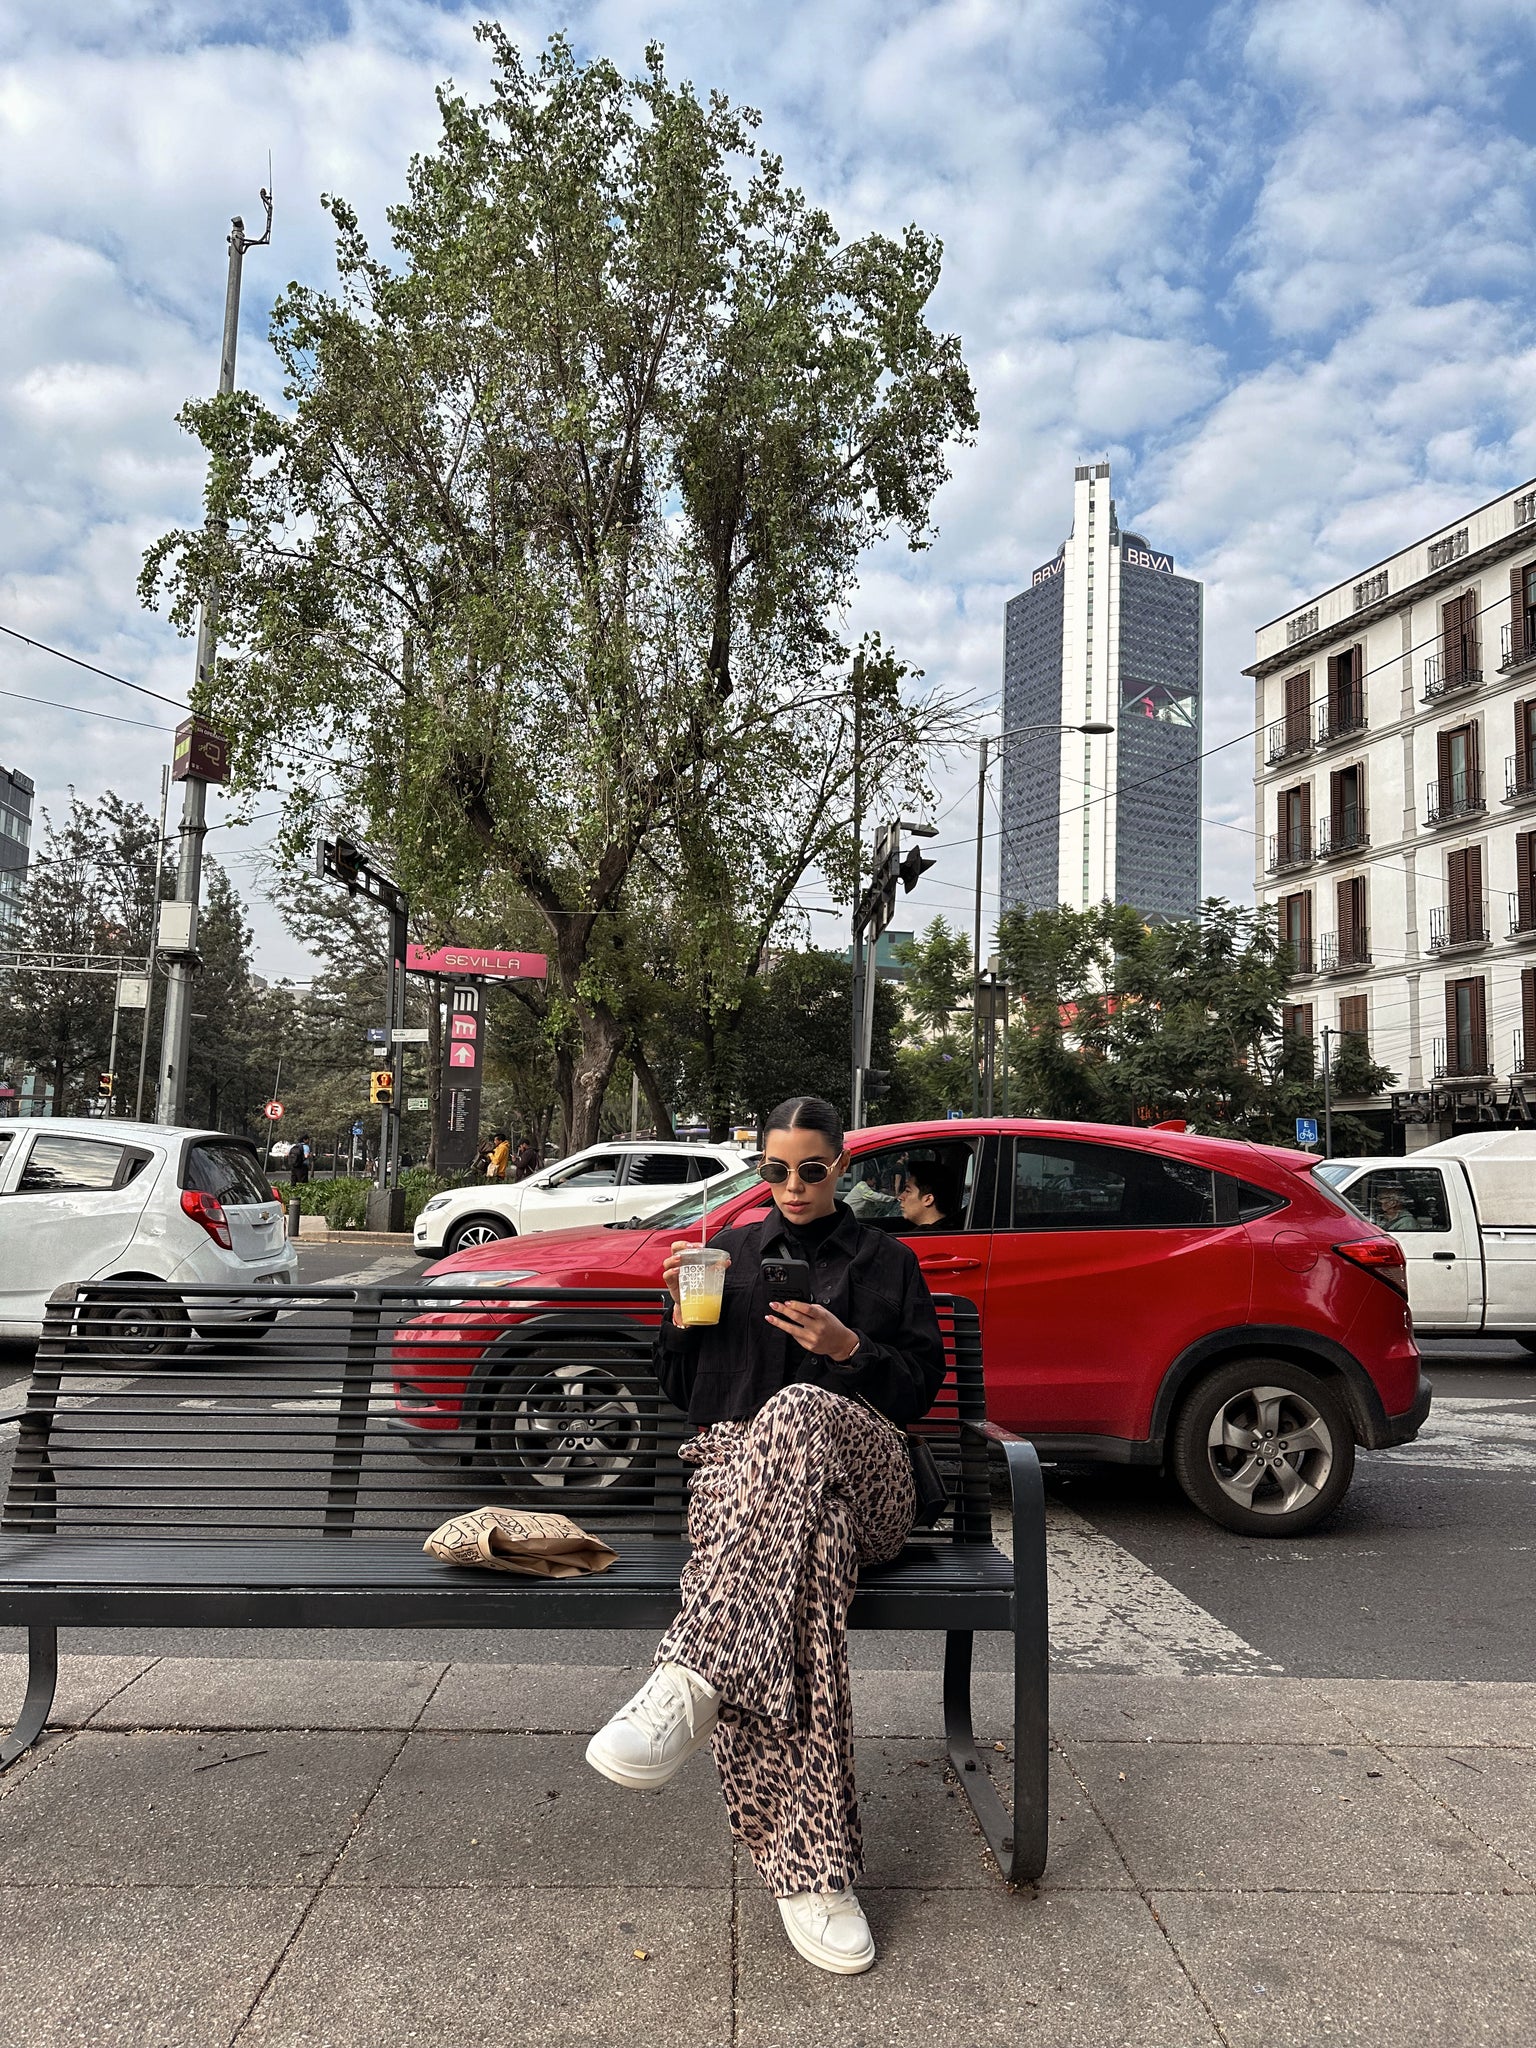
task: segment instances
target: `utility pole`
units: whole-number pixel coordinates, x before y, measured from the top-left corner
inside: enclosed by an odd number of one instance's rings
[[[982,910],[986,781],[990,741],[988,735],[980,739],[980,756],[978,777],[974,907],[973,960],[973,1005],[972,1117],[979,1115],[981,1100],[981,1032]]]
[[[161,766],[161,797],[153,898],[150,911],[146,975],[146,998],[142,1023],[134,1114],[135,1120],[142,1121],[149,1034],[152,1016],[153,988],[156,962],[158,923],[164,860],[166,822],[169,797],[170,771],[168,766]]]
[[[851,675],[853,695],[854,735],[852,824],[855,862],[852,893],[850,1048],[851,1070],[850,1103],[850,1128],[857,1128],[861,1122],[864,961],[862,906],[863,762],[862,752],[864,658],[862,648],[855,654]]]
[[[161,1063],[157,1099],[157,1120],[171,1125],[184,1121],[193,980],[201,961],[197,949],[197,922],[206,821],[206,776],[194,736],[189,734],[180,847],[175,904],[179,913],[166,922],[169,974],[162,1030]],[[218,392],[226,396],[234,387],[243,257],[247,250],[271,242],[272,200],[265,188],[261,194],[266,216],[265,231],[260,238],[247,237],[241,216],[231,222],[221,361]],[[199,609],[193,703],[206,703],[215,660],[218,593],[216,587],[207,590]],[[182,733],[178,732],[178,771],[181,767]]]
[[[1332,1124],[1331,1077],[1331,1041],[1333,1034],[1333,1028],[1324,1024],[1321,1028],[1323,1055],[1324,1159],[1331,1158],[1333,1146]]]

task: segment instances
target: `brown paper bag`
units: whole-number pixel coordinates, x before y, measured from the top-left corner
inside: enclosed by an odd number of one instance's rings
[[[607,1570],[617,1559],[617,1553],[564,1515],[486,1506],[462,1513],[436,1528],[423,1544],[424,1552],[449,1563],[548,1578],[563,1579]]]

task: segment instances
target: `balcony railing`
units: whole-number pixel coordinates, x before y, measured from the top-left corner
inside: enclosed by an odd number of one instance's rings
[[[1372,962],[1368,928],[1361,926],[1321,935],[1321,967],[1325,974],[1342,973],[1369,966]]]
[[[1279,957],[1280,964],[1292,980],[1310,977],[1315,971],[1313,943],[1309,938],[1304,944],[1282,939]]]
[[[1341,857],[1368,847],[1370,843],[1366,810],[1362,805],[1318,820],[1316,838],[1316,856],[1320,861]]]
[[[1512,1034],[1513,1044],[1513,1062],[1511,1070],[1512,1076],[1530,1077],[1535,1069],[1527,1063],[1524,1030],[1516,1028]],[[1536,1047],[1533,1047],[1532,1058],[1536,1061]]]
[[[1309,866],[1313,857],[1311,843],[1307,835],[1284,833],[1270,837],[1268,871],[1274,875]]]
[[[1309,752],[1312,744],[1311,724],[1308,712],[1304,709],[1299,713],[1293,713],[1269,726],[1267,734],[1267,760],[1271,766]]]
[[[1317,719],[1317,745],[1328,746],[1364,732],[1367,728],[1367,718],[1363,701],[1352,696],[1320,707]]]
[[[1430,782],[1427,789],[1426,824],[1433,826],[1485,812],[1484,778],[1481,770],[1463,770]]]
[[[1526,613],[1523,618],[1521,635],[1517,649],[1513,622],[1506,622],[1501,628],[1501,651],[1500,672],[1506,672],[1515,670],[1536,661],[1536,614]]]
[[[1477,686],[1484,680],[1476,646],[1470,649],[1470,660],[1448,659],[1442,650],[1425,659],[1423,702],[1432,702]]]
[[[1536,747],[1506,759],[1506,794],[1503,801],[1507,804],[1516,804],[1536,799]]]
[[[1513,939],[1536,939],[1536,886],[1523,890],[1512,891],[1508,893],[1509,936]]]
[[[1492,1078],[1486,1034],[1465,1033],[1449,1041],[1437,1037],[1433,1042],[1433,1072],[1436,1079],[1479,1079]]]
[[[1484,898],[1432,907],[1429,914],[1429,948],[1432,953],[1445,953],[1482,948],[1491,941],[1488,911],[1488,898]]]

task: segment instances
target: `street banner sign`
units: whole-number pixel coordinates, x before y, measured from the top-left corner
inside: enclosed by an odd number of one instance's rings
[[[1295,1120],[1295,1126],[1297,1141],[1299,1145],[1310,1145],[1317,1142],[1319,1134],[1319,1126],[1316,1118],[1299,1116]]]
[[[280,1120],[284,1114],[284,1104],[280,1101],[274,1100],[268,1102],[264,1105],[263,1114],[268,1120],[275,1121]]]
[[[171,775],[173,780],[197,779],[224,785],[230,780],[230,741],[205,720],[192,716],[176,727]]]
[[[452,945],[431,949],[411,943],[407,945],[406,971],[486,979],[547,980],[548,964],[547,955],[490,948]]]
[[[429,1035],[427,1029],[423,1027],[397,1028],[389,1034],[392,1041],[397,1043],[426,1044]]]
[[[474,977],[452,981],[446,992],[449,1016],[444,1075],[437,1112],[437,1163],[440,1171],[462,1170],[472,1164],[479,1141],[482,1039],[480,1029],[484,1000],[482,980],[477,970]]]

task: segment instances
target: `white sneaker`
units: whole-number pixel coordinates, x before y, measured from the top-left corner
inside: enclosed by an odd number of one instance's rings
[[[876,1952],[872,1934],[855,1894],[847,1889],[839,1892],[808,1892],[780,1898],[778,1903],[786,1932],[797,1953],[816,1966],[834,1974],[859,1974],[871,1968]]]
[[[656,1789],[666,1784],[691,1754],[710,1739],[718,1719],[719,1693],[697,1674],[679,1664],[664,1662],[656,1667],[636,1695],[592,1738],[585,1753],[588,1764],[614,1783],[636,1789]]]

